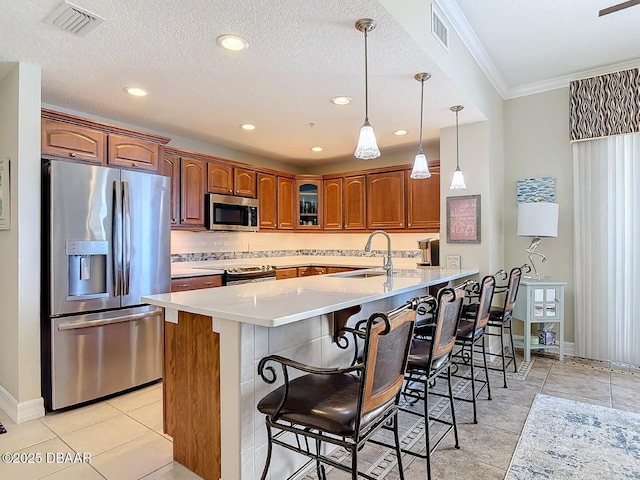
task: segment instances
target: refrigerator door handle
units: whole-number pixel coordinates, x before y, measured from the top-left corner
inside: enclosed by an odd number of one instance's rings
[[[122,184],[122,201],[124,216],[122,225],[124,230],[123,243],[124,256],[123,259],[124,263],[123,282],[123,294],[128,296],[130,288],[131,251],[131,218],[129,200],[130,202],[129,189],[129,182],[123,181]]]
[[[120,190],[118,181],[113,181],[112,213],[112,258],[113,280],[114,296],[120,296],[122,287],[121,285],[122,275],[122,225],[121,212],[119,198]]]
[[[58,325],[58,331],[72,330],[86,328],[102,326],[125,322],[134,321],[146,318],[149,318],[161,315],[161,311],[153,311],[149,312],[143,312],[114,318],[110,318],[77,322],[72,322],[62,323]]]

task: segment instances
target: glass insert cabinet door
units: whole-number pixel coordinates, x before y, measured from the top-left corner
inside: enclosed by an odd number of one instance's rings
[[[531,303],[533,306],[533,315],[536,319],[547,320],[558,318],[559,300],[559,295],[558,288],[551,286],[543,286],[545,287],[533,288],[531,290]]]
[[[315,180],[297,180],[298,210],[298,220],[297,229],[303,229],[307,228],[312,229],[319,229],[322,225],[321,217],[322,207],[322,185],[321,181]]]

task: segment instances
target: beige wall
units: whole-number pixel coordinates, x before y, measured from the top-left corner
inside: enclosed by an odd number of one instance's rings
[[[11,162],[11,229],[7,231],[0,231],[0,263],[2,270],[0,277],[0,328],[2,342],[0,349],[0,406],[7,411],[14,421],[24,421],[44,414],[40,385],[40,175],[40,67],[16,62],[5,77],[0,80],[0,158],[9,158]]]
[[[544,238],[537,249],[547,256],[547,263],[537,263],[540,272],[551,275],[553,279],[567,281],[565,297],[566,341],[574,342],[573,270],[574,272],[572,150],[569,140],[569,92],[567,87],[505,101],[505,259],[507,265],[519,265],[527,262],[526,249],[532,239],[516,237],[517,208],[516,201],[516,183],[517,179],[551,176],[556,178],[556,202],[560,205],[558,238]]]

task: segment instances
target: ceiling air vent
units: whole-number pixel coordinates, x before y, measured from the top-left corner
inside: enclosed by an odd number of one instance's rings
[[[449,30],[445,23],[443,19],[444,18],[443,14],[436,9],[434,4],[432,4],[431,17],[431,31],[433,35],[436,39],[444,48],[448,53],[449,49]]]
[[[84,36],[104,21],[105,19],[86,10],[64,1],[45,18],[44,22],[52,24],[61,29],[79,36]]]

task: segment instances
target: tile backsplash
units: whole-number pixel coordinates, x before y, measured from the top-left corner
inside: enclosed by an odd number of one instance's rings
[[[364,249],[369,233],[343,234],[312,233],[214,232],[197,232],[171,231],[171,252],[172,262],[205,261],[225,259],[255,258],[306,255],[329,256],[364,256]],[[426,238],[439,238],[438,233],[391,233],[393,255],[398,258],[415,258],[421,255],[417,242]],[[387,248],[386,239],[382,236],[373,238],[372,249],[375,256],[383,255]]]

